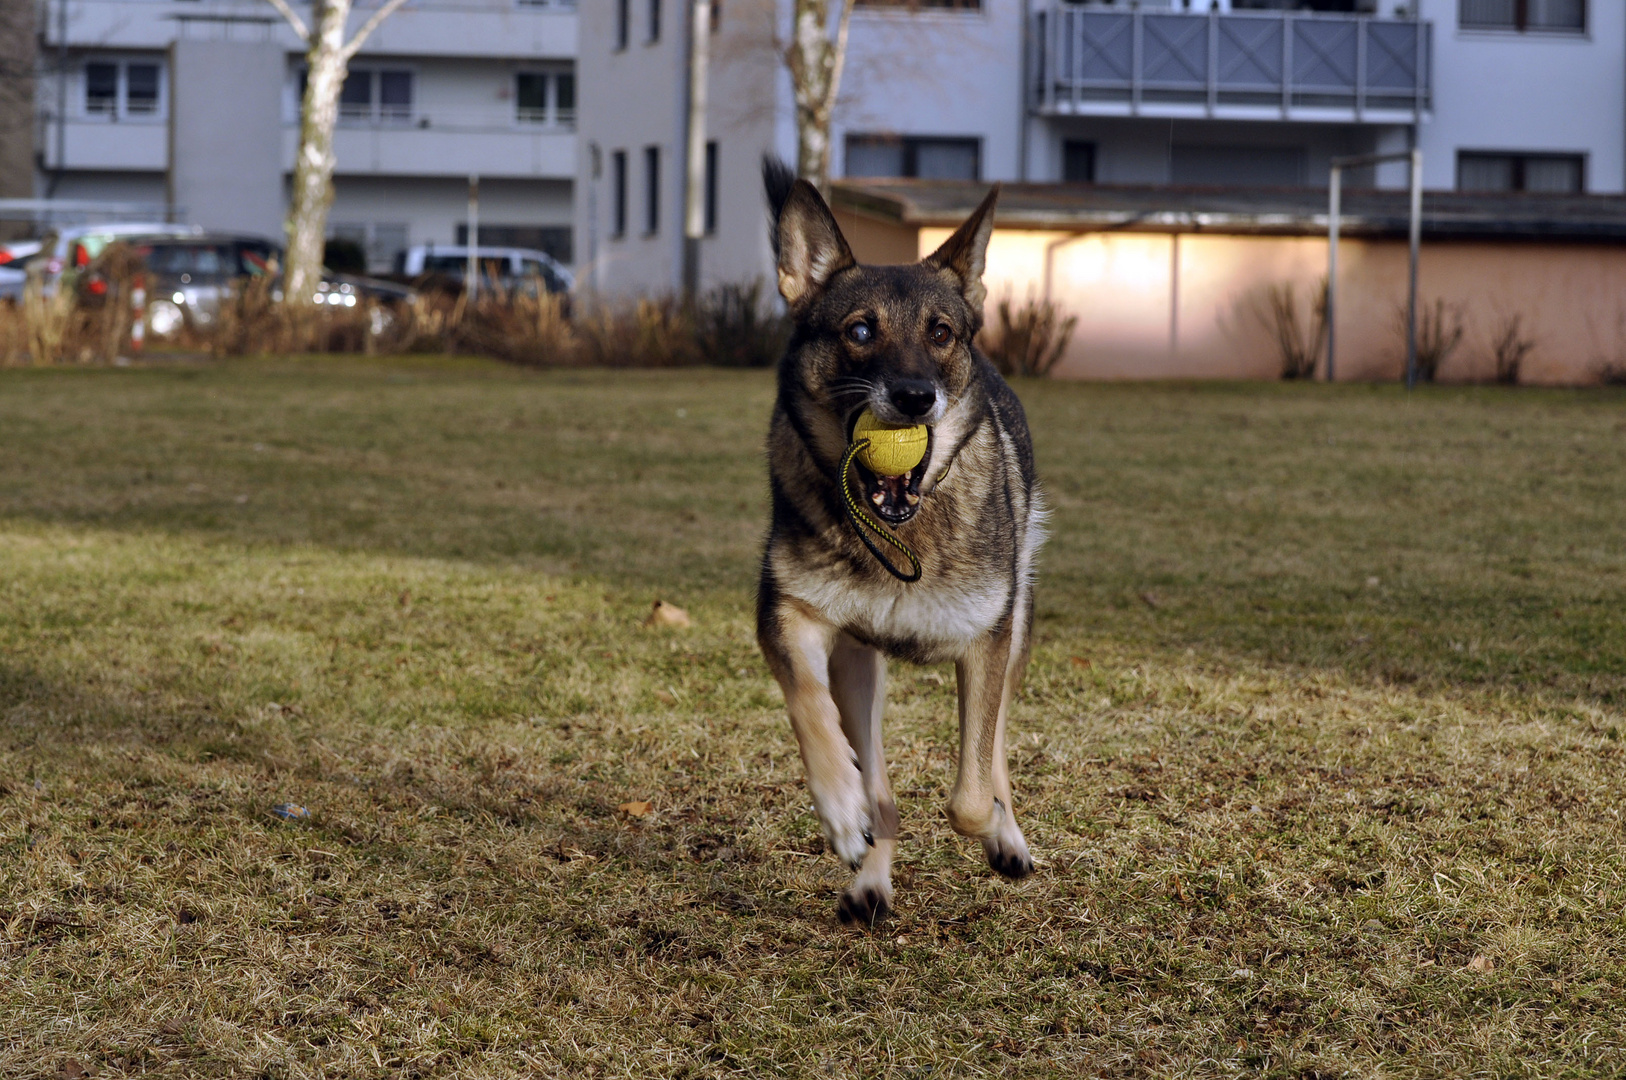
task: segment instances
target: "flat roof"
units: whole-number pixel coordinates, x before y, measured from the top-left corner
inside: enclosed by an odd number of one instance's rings
[[[1199,232],[1262,235],[1325,235],[1327,228],[1327,193],[1325,189],[1005,183],[995,219],[1001,228],[1077,231]],[[1539,240],[1563,242],[1626,242],[1626,196],[1424,191],[1422,230],[1430,239]],[[974,210],[991,186],[980,182],[896,179],[844,179],[832,183],[832,204],[838,209],[905,226],[956,226]],[[1341,232],[1362,237],[1405,237],[1408,229],[1409,198],[1405,190],[1346,190],[1342,193]]]

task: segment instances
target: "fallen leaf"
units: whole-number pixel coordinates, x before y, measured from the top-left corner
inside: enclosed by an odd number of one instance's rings
[[[1467,965],[1467,969],[1473,971],[1483,973],[1488,973],[1494,971],[1495,965],[1494,961],[1489,957],[1482,955],[1476,955]]]
[[[693,622],[686,610],[656,598],[650,614],[643,625],[654,627],[666,627],[682,629],[689,628]]]
[[[651,813],[653,809],[652,803],[645,801],[631,801],[619,805],[618,810],[627,813],[630,817],[641,818]]]
[[[1074,655],[1071,658],[1071,663],[1076,666],[1083,669],[1088,669],[1092,667],[1092,661],[1087,658]]]

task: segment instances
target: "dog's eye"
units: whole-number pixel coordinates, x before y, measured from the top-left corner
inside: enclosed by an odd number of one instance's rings
[[[848,338],[856,344],[863,345],[870,343],[874,335],[873,329],[868,322],[860,321],[849,327],[847,331]]]
[[[940,346],[947,345],[953,338],[953,330],[947,323],[939,322],[933,326],[930,332],[931,341]]]

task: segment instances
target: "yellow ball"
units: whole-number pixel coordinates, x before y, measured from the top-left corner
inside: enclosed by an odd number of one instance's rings
[[[897,427],[885,425],[867,408],[857,422],[853,436],[854,442],[868,437],[869,445],[860,450],[857,456],[858,461],[878,476],[901,476],[915,468],[925,456],[928,445],[928,428],[924,425]]]

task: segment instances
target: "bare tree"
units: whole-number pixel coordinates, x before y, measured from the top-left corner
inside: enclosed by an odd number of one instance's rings
[[[336,163],[333,141],[341,90],[348,73],[348,64],[374,30],[407,0],[385,0],[347,41],[345,35],[354,0],[313,0],[312,12],[313,26],[308,26],[287,0],[269,0],[307,46],[308,75],[302,103],[301,123],[287,231],[285,298],[292,303],[309,304],[320,279],[327,218],[333,199],[332,179]]]
[[[827,192],[830,168],[831,119],[845,65],[850,19],[855,0],[834,0],[839,8],[833,33],[830,24],[830,0],[793,0],[792,37],[784,47],[784,59],[790,73],[795,102],[798,138],[797,174]]]

